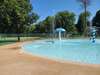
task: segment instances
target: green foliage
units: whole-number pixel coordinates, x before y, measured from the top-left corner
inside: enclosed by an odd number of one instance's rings
[[[60,11],[62,12],[58,12],[55,17],[55,28],[57,28],[61,27],[65,29],[67,29],[65,30],[69,33],[76,33],[75,22],[75,14],[67,11]]]
[[[62,11],[55,14],[57,15],[54,16],[50,16],[46,17],[46,19],[40,22],[36,25],[36,30],[34,31],[38,31],[42,33],[52,33],[53,29],[52,30],[53,26],[53,21],[54,23],[54,27],[55,29],[61,27],[65,29],[66,29],[67,33],[74,33],[72,34],[77,33],[77,31],[75,25],[75,14],[67,11]]]
[[[93,25],[93,26],[100,27],[100,10],[98,11],[97,12],[95,16],[92,21]]]
[[[33,33],[35,30],[36,26],[33,24],[29,26],[25,26],[24,33]]]
[[[47,16],[49,17],[45,17],[47,18],[41,22],[40,21],[38,26],[39,26],[41,27],[37,29],[40,29],[40,32],[45,33],[50,33],[52,30],[52,21],[53,17],[51,16]]]
[[[86,19],[87,23],[86,21],[87,24],[85,24],[85,13],[84,12],[80,14],[79,17],[78,21],[76,25],[77,30],[80,35],[84,34],[85,30],[87,27],[89,21],[90,13],[88,12],[86,12]]]
[[[87,22],[87,8],[90,4],[91,0],[77,0],[83,8],[84,10],[84,20],[83,25],[84,23],[83,30],[82,30],[81,31],[80,33],[85,35],[86,33],[87,28],[86,30]],[[81,24],[81,26],[82,26],[82,25]],[[84,30],[84,28],[85,28],[85,29]],[[83,31],[83,33],[82,32]]]
[[[0,33],[23,33],[25,25],[29,25],[35,22],[36,22],[36,21],[38,18],[37,14],[33,12],[32,11],[32,7],[30,3],[30,0],[1,0],[0,3]]]
[[[29,25],[35,22],[37,22],[35,21],[39,18],[37,14],[33,12],[32,11],[32,7],[30,3],[30,0],[0,0],[0,33],[17,33],[18,34],[23,33],[25,28],[23,28],[27,25]],[[18,35],[18,40],[20,40],[19,36]]]

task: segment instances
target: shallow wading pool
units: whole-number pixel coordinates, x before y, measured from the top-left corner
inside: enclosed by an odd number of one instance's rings
[[[84,39],[71,39],[67,40],[60,40],[62,41],[56,40],[52,41],[48,40],[40,40],[30,43],[26,44],[25,43],[22,47],[25,53],[26,52],[32,54],[35,56],[39,56],[44,57],[55,60],[57,60],[62,61],[60,60],[68,61],[77,62],[91,64],[100,64],[100,40],[98,39],[97,38],[96,43],[92,43],[91,41]]]

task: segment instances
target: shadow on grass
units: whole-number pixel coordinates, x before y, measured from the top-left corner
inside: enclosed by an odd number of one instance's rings
[[[0,40],[0,46],[3,45],[5,45],[17,42],[17,40]]]

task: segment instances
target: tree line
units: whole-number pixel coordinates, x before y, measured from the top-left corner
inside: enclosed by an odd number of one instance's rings
[[[43,21],[39,22],[36,24],[35,23],[35,27],[34,32],[47,33],[53,32],[52,31],[52,26],[53,24],[52,23],[54,19],[54,26],[55,28],[54,29],[61,27],[65,29],[67,31],[65,32],[72,33],[78,33],[79,35],[83,35],[84,34],[84,30],[91,25],[89,24],[92,23],[93,26],[100,27],[100,10],[98,11],[97,11],[96,15],[93,17],[92,22],[90,20],[91,13],[90,12],[86,12],[86,26],[85,23],[84,19],[85,17],[85,12],[80,13],[79,17],[78,15],[78,19],[76,22],[76,18],[74,17],[76,17],[74,13],[73,12],[65,11],[61,11],[57,13],[53,16],[49,16],[44,19]]]
[[[22,33],[23,33],[27,26],[28,26],[34,23],[39,18],[37,14],[32,11],[32,5],[30,4],[30,0],[0,0],[0,33],[14,33],[18,34],[18,38],[19,42],[20,40],[19,34]]]
[[[78,18],[78,20],[76,23],[76,17],[75,13],[65,10],[66,11],[61,11],[57,12],[54,16],[50,16],[46,17],[43,21],[37,22],[38,18],[39,20],[39,15],[33,11],[33,8],[31,2],[30,4],[30,0],[0,0],[0,33],[12,33],[10,34],[14,33],[18,34],[18,40],[20,40],[20,38],[19,34],[22,33],[52,33],[53,23],[54,25],[54,29],[58,28],[59,27],[63,27],[66,31],[68,33],[83,35],[85,33],[86,29],[89,25],[90,23],[89,19],[90,15],[90,12],[87,11],[87,6],[88,6],[90,2],[89,1],[91,0],[78,0],[79,3],[82,4],[83,9],[84,7],[84,12],[81,13]],[[93,26],[95,26],[100,27],[100,9],[93,18],[92,21]]]

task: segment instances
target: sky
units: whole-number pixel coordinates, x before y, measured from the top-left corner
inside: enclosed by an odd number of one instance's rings
[[[39,21],[43,20],[44,19],[48,16],[51,16],[56,14],[57,12],[66,10],[70,12],[74,12],[76,16],[76,18],[77,20],[79,15],[82,11],[83,13],[83,10],[79,3],[78,4],[77,0],[31,0],[31,3],[33,7],[33,11],[37,13],[40,17]],[[88,12],[89,10],[91,14],[90,20],[91,19],[95,16],[96,12],[100,9],[100,0],[91,0],[91,3],[88,8]]]

